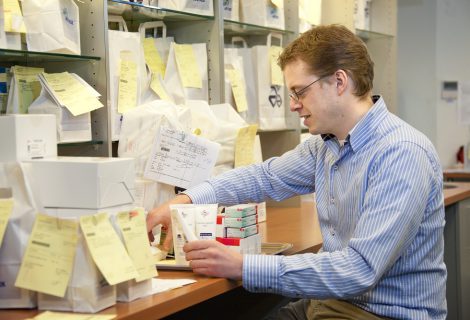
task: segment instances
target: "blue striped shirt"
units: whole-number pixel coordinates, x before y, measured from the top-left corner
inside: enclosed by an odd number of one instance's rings
[[[260,202],[267,198],[280,200],[299,194],[316,193],[317,211],[324,244],[320,252],[286,256],[244,255],[242,285],[249,291],[274,293],[288,296],[321,299],[333,298],[345,300],[366,310],[384,317],[404,319],[446,319],[446,270],[443,258],[444,207],[442,173],[435,149],[425,136],[389,112],[381,97],[374,97],[374,105],[349,134],[343,146],[332,136],[314,136],[282,156],[269,159],[261,164],[235,169],[210,180],[186,192],[195,203],[217,203],[231,204],[247,202]]]

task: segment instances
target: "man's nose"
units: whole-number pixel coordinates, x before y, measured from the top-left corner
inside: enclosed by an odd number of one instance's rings
[[[300,101],[297,101],[291,98],[290,99],[290,104],[289,104],[291,112],[295,112],[296,111],[302,107],[302,105]]]

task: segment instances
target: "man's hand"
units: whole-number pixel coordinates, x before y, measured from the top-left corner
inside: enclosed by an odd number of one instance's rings
[[[163,244],[163,250],[168,251],[172,248],[172,236],[171,217],[170,204],[191,204],[192,202],[188,196],[184,194],[180,194],[171,200],[156,208],[155,208],[148,213],[146,221],[147,225],[147,231],[149,234],[150,240],[153,241],[151,233],[152,229],[160,223],[165,228],[167,233],[165,240]]]
[[[183,249],[186,254],[186,260],[190,261],[190,265],[194,272],[210,276],[227,278],[237,280],[241,280],[242,276],[243,256],[220,243],[213,240],[199,240],[186,243]]]

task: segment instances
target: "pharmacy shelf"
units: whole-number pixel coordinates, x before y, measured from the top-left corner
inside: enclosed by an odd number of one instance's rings
[[[224,20],[224,35],[231,36],[259,35],[266,35],[273,32],[284,34],[294,34],[294,31],[280,29],[251,24],[230,20]]]
[[[88,61],[99,61],[101,57],[81,55],[65,54],[61,53],[39,52],[22,50],[0,49],[0,53],[1,65],[3,66],[15,64],[28,64],[32,62],[36,63],[63,62]]]
[[[356,29],[355,32],[357,36],[358,36],[365,41],[376,39],[393,39],[394,37],[394,35],[377,32],[366,30]]]
[[[154,20],[171,21],[195,21],[214,20],[214,16],[197,14],[195,13],[179,11],[171,9],[156,7],[133,2],[118,0],[109,0],[108,4],[116,3],[128,6],[122,14],[125,20],[142,21]]]

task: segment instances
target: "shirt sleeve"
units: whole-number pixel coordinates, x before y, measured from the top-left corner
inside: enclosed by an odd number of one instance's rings
[[[321,299],[332,298],[347,298],[362,294],[374,287],[384,274],[392,268],[397,259],[404,258],[416,249],[411,245],[418,232],[425,215],[433,212],[427,212],[427,204],[435,197],[439,196],[439,170],[422,147],[412,143],[402,142],[391,146],[381,153],[370,163],[365,181],[365,190],[362,194],[358,191],[358,197],[362,197],[363,205],[353,234],[344,249],[331,252],[311,253],[288,256],[269,256],[245,255],[243,265],[243,286],[249,291],[274,293],[294,297],[301,297]]]
[[[311,137],[313,138],[299,145],[294,149],[278,157],[271,158],[260,164],[246,166],[234,169],[224,173],[184,192],[192,199],[193,203],[219,203],[227,205],[251,202],[261,202],[268,198],[279,201],[297,195],[310,193],[314,191],[315,171],[316,153],[314,149],[317,148],[316,137]]]

